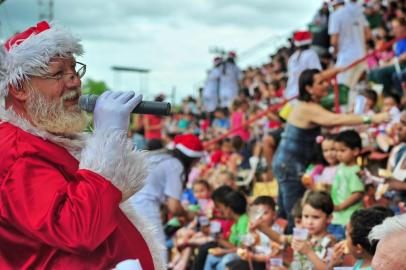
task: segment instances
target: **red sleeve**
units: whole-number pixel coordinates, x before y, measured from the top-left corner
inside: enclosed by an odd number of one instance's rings
[[[1,218],[29,237],[35,238],[51,246],[75,253],[95,250],[113,231],[117,225],[117,218],[119,211],[119,204],[121,200],[121,192],[101,176],[88,170],[78,170],[74,179],[66,179],[62,172],[52,164],[43,160],[26,157],[18,159],[11,169],[7,177],[3,182],[0,189],[0,202]]]

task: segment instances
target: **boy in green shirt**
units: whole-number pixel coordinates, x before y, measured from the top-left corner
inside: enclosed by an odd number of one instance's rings
[[[240,192],[234,191],[227,194],[224,199],[225,211],[224,215],[235,222],[231,228],[231,233],[228,240],[221,237],[217,240],[220,247],[209,250],[209,254],[207,258],[205,263],[204,270],[210,270],[215,269],[220,270],[224,270],[226,264],[238,258],[237,253],[236,255],[237,248],[240,244],[241,236],[246,235],[248,231],[248,226],[249,220],[246,212],[247,208],[247,202],[245,196]]]
[[[364,186],[358,174],[361,169],[357,164],[357,159],[360,154],[362,146],[362,142],[358,133],[353,130],[347,130],[339,133],[335,140],[335,146],[337,158],[340,163],[338,167],[334,181],[332,186],[331,195],[335,206],[334,210],[332,223],[329,227],[329,231],[336,237],[337,241],[339,241],[345,238],[345,227],[348,223],[352,214],[357,210],[363,207],[361,200],[364,192]]]

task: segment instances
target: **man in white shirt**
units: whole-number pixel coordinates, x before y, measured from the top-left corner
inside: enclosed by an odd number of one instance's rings
[[[229,52],[227,60],[221,65],[220,69],[221,73],[220,82],[220,108],[228,108],[233,100],[238,95],[239,91],[239,82],[242,78],[242,72],[238,67],[235,62],[236,54],[233,52]]]
[[[369,25],[362,11],[362,8],[353,0],[344,5],[344,0],[331,0],[330,3],[333,6],[334,10],[329,19],[329,27],[328,31],[331,38],[331,43],[337,56],[336,67],[344,67],[363,57],[366,53],[366,40],[370,35]],[[344,84],[353,89],[366,68],[366,63],[362,63],[345,72],[338,75],[338,82]]]
[[[208,76],[205,82],[202,95],[203,95],[203,104],[205,111],[210,112],[210,113],[215,111],[215,109],[221,104],[218,104],[219,98],[219,87],[221,71],[221,66],[223,62],[223,58],[221,57],[215,57],[213,61],[214,67],[208,72]]]
[[[294,33],[293,39],[296,49],[294,54],[289,58],[288,63],[288,80],[285,93],[285,98],[288,99],[298,95],[299,89],[299,77],[302,72],[307,69],[322,69],[320,61],[316,51],[311,48],[310,47],[312,41],[312,37],[310,31],[298,31]]]

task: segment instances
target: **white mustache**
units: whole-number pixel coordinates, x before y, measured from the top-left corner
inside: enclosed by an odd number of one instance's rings
[[[71,90],[73,91],[70,91],[62,96],[62,101],[73,100],[79,98],[80,94],[80,91],[75,90]]]

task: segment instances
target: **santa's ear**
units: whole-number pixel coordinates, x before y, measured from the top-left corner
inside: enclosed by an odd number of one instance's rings
[[[25,81],[24,83],[18,84],[17,86],[10,84],[9,83],[8,89],[9,91],[8,95],[15,99],[19,101],[26,101],[28,97],[28,93]]]

